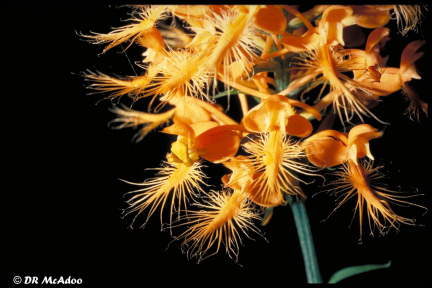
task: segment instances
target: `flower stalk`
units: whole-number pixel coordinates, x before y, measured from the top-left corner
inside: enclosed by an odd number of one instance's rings
[[[292,210],[299,240],[303,257],[307,280],[307,283],[322,283],[322,280],[315,251],[313,239],[308,217],[303,201],[296,201],[290,196],[288,202]]]

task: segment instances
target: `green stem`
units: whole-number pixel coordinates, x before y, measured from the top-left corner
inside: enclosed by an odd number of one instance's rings
[[[289,203],[292,209],[293,214],[301,248],[303,256],[307,279],[307,283],[322,283],[322,281],[315,252],[314,244],[311,231],[307,213],[304,204],[300,201],[295,201],[289,196]]]

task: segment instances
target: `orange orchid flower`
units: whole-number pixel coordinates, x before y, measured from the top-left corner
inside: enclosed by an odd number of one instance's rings
[[[323,130],[304,140],[301,145],[305,150],[309,161],[316,166],[322,168],[328,168],[342,164],[349,160],[358,165],[358,159],[366,156],[373,160],[373,156],[370,151],[369,145],[369,141],[375,138],[381,137],[382,133],[368,124],[361,124],[352,128],[348,134],[343,133],[333,130]]]
[[[411,30],[415,30],[417,25],[420,21],[422,15],[421,6],[419,5],[364,5],[370,9],[374,9],[380,11],[380,15],[385,15],[384,13],[390,14],[392,12],[391,18],[396,19],[398,28],[400,33],[404,36]]]
[[[385,68],[383,73],[381,74],[380,81],[376,82],[373,78],[355,73],[355,80],[364,87],[367,92],[379,97],[387,96],[401,89],[405,91],[410,101],[411,101],[409,110],[411,110],[418,116],[418,109],[421,109],[427,116],[428,104],[421,99],[418,94],[409,87],[408,83],[413,79],[421,79],[421,77],[418,73],[415,66],[415,62],[424,55],[424,51],[418,51],[426,42],[418,40],[410,43],[405,47],[402,53],[400,65],[400,68],[395,68],[391,67]]]
[[[117,123],[121,123],[114,128],[118,129],[130,127],[135,128],[139,126],[143,126],[134,137],[137,142],[141,141],[150,131],[172,120],[175,122],[182,122],[191,125],[194,123],[216,121],[214,124],[238,124],[222,112],[217,109],[214,105],[195,98],[178,93],[167,102],[174,107],[163,113],[148,113],[135,110],[123,106],[122,108],[116,107],[111,110],[112,112],[116,113],[118,117],[110,122],[110,124]]]
[[[161,224],[162,222],[162,211],[169,197],[172,197],[170,212],[170,224],[172,220],[175,198],[179,199],[177,212],[186,202],[186,198],[194,195],[192,186],[202,193],[202,190],[199,185],[205,183],[201,180],[206,177],[200,170],[201,165],[200,156],[208,161],[217,162],[223,161],[225,158],[233,156],[237,151],[240,144],[240,137],[241,133],[235,130],[241,125],[231,125],[219,126],[219,124],[213,121],[207,121],[189,125],[185,123],[178,122],[166,128],[161,132],[178,135],[177,139],[171,146],[171,153],[167,154],[168,163],[165,163],[164,168],[158,168],[160,177],[155,177],[143,183],[138,183],[124,182],[140,186],[147,186],[145,188],[129,192],[137,194],[126,202],[131,206],[125,210],[126,215],[134,212],[138,212],[131,225],[132,225],[138,215],[148,208],[150,209],[146,222],[159,206],[161,206]]]
[[[249,194],[247,191],[252,182],[252,176],[254,169],[253,163],[246,156],[228,157],[223,163],[228,168],[233,171],[231,174],[225,175],[222,179],[226,188],[230,188],[234,191],[229,193],[229,189],[225,189],[221,192],[214,192],[210,194],[206,194],[207,199],[204,204],[195,204],[202,208],[206,208],[206,210],[194,211],[188,212],[186,223],[180,224],[174,227],[182,226],[186,224],[189,226],[187,230],[179,236],[175,240],[184,239],[182,245],[187,247],[188,258],[196,257],[200,261],[217,253],[220,249],[221,243],[225,244],[227,253],[230,257],[234,256],[236,262],[239,251],[240,235],[237,230],[247,231],[248,230],[261,234],[251,220],[260,219],[258,211],[254,207],[253,203],[248,200]],[[212,247],[216,246],[213,254],[207,255]]]
[[[309,121],[295,112],[288,98],[280,95],[271,95],[261,103],[249,111],[247,115],[243,118],[242,123],[246,129],[252,132],[260,133],[260,137],[257,141],[252,139],[244,145],[245,150],[251,154],[251,158],[256,163],[255,173],[253,177],[254,181],[249,189],[249,192],[253,201],[264,207],[273,207],[282,204],[284,201],[283,193],[287,193],[291,195],[299,195],[304,196],[302,191],[297,188],[297,180],[299,180],[290,170],[302,173],[311,173],[309,167],[295,160],[303,156],[296,143],[290,140],[289,135],[300,137],[307,137],[312,131],[312,126]]]
[[[260,235],[260,231],[255,226],[252,220],[257,220],[261,218],[254,206],[239,189],[231,193],[228,189],[220,192],[213,191],[209,193],[204,193],[203,204],[194,204],[204,209],[196,211],[189,211],[187,217],[187,221],[171,227],[173,228],[188,225],[188,229],[173,240],[183,240],[182,247],[187,253],[188,259],[197,258],[199,262],[218,253],[222,244],[224,244],[226,253],[237,262],[238,258],[241,241],[240,236],[240,231],[246,234],[247,231],[251,231]],[[186,217],[181,217],[179,221],[186,220]]]
[[[222,181],[225,185],[224,188],[230,188],[234,190],[238,190],[243,192],[247,191],[247,189],[253,181],[254,167],[253,163],[251,159],[243,155],[239,155],[239,156],[227,158],[223,163],[225,167],[229,168],[232,172],[231,174],[227,174],[222,177]]]
[[[365,208],[368,217],[368,221],[370,229],[370,233],[372,236],[376,227],[381,235],[384,235],[392,228],[399,230],[400,223],[410,225],[415,225],[415,219],[403,217],[395,213],[390,204],[416,206],[425,209],[425,207],[404,200],[404,198],[410,198],[414,195],[403,195],[399,192],[392,191],[382,185],[378,181],[383,178],[383,174],[379,172],[380,167],[373,167],[373,161],[362,161],[357,164],[353,161],[349,159],[342,167],[342,172],[335,172],[338,178],[330,184],[336,187],[327,191],[338,196],[338,205],[329,216],[350,199],[357,195],[357,201],[354,212],[359,214],[360,230],[360,241],[362,240],[363,228],[363,215]]]
[[[135,17],[128,19],[136,23],[124,26],[116,29],[107,34],[92,33],[95,35],[80,35],[90,39],[89,42],[96,44],[102,44],[109,43],[102,53],[104,53],[110,49],[131,39],[129,46],[138,38],[147,34],[159,33],[154,27],[158,21],[166,17],[166,6],[162,5],[154,5],[149,7],[141,7],[138,12],[134,12]],[[156,34],[154,38],[160,38]]]

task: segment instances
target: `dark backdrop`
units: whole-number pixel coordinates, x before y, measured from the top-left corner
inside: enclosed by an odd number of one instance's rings
[[[109,32],[110,27],[118,27],[127,16],[128,8],[118,8],[114,5],[89,6],[77,5],[10,5],[2,8],[2,94],[1,98],[2,136],[2,243],[3,283],[12,285],[14,276],[45,276],[82,278],[85,284],[108,283],[126,284],[201,283],[306,283],[305,272],[290,207],[278,207],[269,225],[261,229],[268,242],[258,235],[251,235],[255,241],[243,237],[238,265],[223,252],[198,264],[193,260],[188,261],[175,241],[166,249],[172,238],[167,231],[161,232],[157,213],[144,229],[128,229],[132,217],[121,219],[120,210],[125,207],[123,194],[135,188],[118,179],[140,182],[154,174],[144,169],[158,167],[173,140],[172,136],[152,132],[140,143],[132,143],[133,129],[113,130],[106,125],[115,115],[107,110],[114,104],[107,100],[98,102],[106,95],[87,95],[84,78],[79,75],[87,69],[122,75],[135,74],[126,56],[115,49],[98,56],[104,47],[83,42],[75,32]],[[430,279],[429,243],[430,215],[422,216],[424,210],[415,207],[395,209],[403,216],[417,218],[422,227],[402,225],[400,234],[392,230],[386,237],[368,237],[366,222],[363,244],[357,244],[359,232],[357,217],[349,229],[355,203],[351,201],[322,223],[335,206],[334,198],[322,194],[312,197],[322,183],[318,180],[307,188],[308,197],[307,206],[322,275],[325,282],[337,270],[350,265],[393,263],[390,268],[347,279],[343,283],[423,283]],[[413,202],[430,207],[430,172],[428,144],[428,119],[422,114],[420,123],[411,120],[404,113],[408,105],[400,92],[387,98],[373,111],[391,125],[385,127],[383,138],[371,141],[372,154],[390,173],[387,180],[391,188],[418,192],[426,195],[413,198]],[[410,32],[409,37],[394,36],[388,43],[386,53],[394,54],[393,66],[398,66],[402,48],[413,39],[431,39],[426,27],[430,21],[425,20],[420,33]],[[415,89],[424,96],[430,97],[430,74],[426,63],[430,56],[430,44],[426,45],[427,54],[418,65],[424,79],[415,83]],[[225,172],[209,167],[206,171],[216,179],[214,190],[219,188],[218,179]],[[127,54],[132,62],[140,60],[140,49],[132,47]],[[370,118],[367,123],[384,130],[383,125]],[[135,109],[146,109],[146,104],[136,103]],[[128,105],[128,99],[121,100]]]

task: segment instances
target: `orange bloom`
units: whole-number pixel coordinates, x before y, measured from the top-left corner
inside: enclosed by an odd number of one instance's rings
[[[386,13],[390,15],[390,11],[392,11],[392,19],[396,19],[398,28],[400,33],[404,36],[411,30],[415,30],[417,25],[420,21],[422,15],[421,6],[419,5],[364,5],[368,7],[366,8],[378,10],[380,14]]]
[[[188,212],[187,218],[187,222],[176,226],[189,225],[188,230],[181,234],[176,240],[184,239],[182,246],[187,247],[187,252],[188,258],[198,257],[198,262],[219,252],[222,242],[226,247],[226,252],[231,258],[235,255],[235,261],[238,260],[240,237],[240,233],[247,233],[248,230],[253,232],[260,233],[252,221],[259,218],[258,210],[254,209],[254,205],[248,199],[248,188],[252,182],[252,176],[254,169],[252,162],[245,156],[229,157],[223,164],[233,172],[224,176],[222,180],[225,184],[225,188],[229,187],[233,189],[233,193],[229,193],[229,189],[218,192],[213,192],[205,196],[204,204],[194,203],[201,208],[206,208],[206,210]],[[214,253],[206,255],[215,245]],[[178,220],[183,220],[186,216]]]
[[[303,93],[306,93],[319,86],[325,83],[330,85],[330,93],[321,99],[314,107],[317,111],[321,111],[332,103],[334,109],[339,115],[343,124],[343,117],[349,123],[355,114],[363,121],[363,115],[376,117],[369,111],[368,105],[376,99],[359,92],[367,89],[346,74],[346,72],[351,72],[354,68],[364,68],[364,51],[358,55],[353,55],[353,59],[345,59],[346,54],[340,48],[340,46],[321,45],[315,50],[311,50],[304,54],[297,68],[304,70],[303,74],[289,87],[280,93],[282,94],[289,93],[293,91],[297,88],[310,83]],[[321,93],[325,87],[324,84],[318,97],[321,98]]]
[[[260,231],[254,226],[253,219],[259,219],[261,218],[252,204],[239,189],[231,193],[227,190],[222,190],[222,192],[217,192],[205,193],[204,204],[194,204],[201,208],[199,211],[189,211],[186,222],[173,226],[173,228],[185,225],[188,225],[188,229],[172,241],[184,239],[181,247],[186,250],[188,259],[194,258],[198,258],[198,263],[203,260],[218,253],[223,242],[226,253],[237,262],[239,253],[240,244],[242,244],[240,237],[242,233],[249,237],[246,232],[251,231],[260,234]],[[182,216],[179,220],[186,220]]]
[[[381,74],[380,81],[376,83],[375,79],[364,75],[355,74],[355,80],[365,88],[366,92],[376,96],[387,96],[401,89],[407,94],[409,100],[411,101],[409,110],[418,115],[418,109],[420,109],[427,115],[428,104],[421,99],[407,84],[413,79],[421,79],[421,78],[416,69],[415,62],[424,55],[424,51],[418,51],[426,42],[418,40],[410,43],[403,50],[401,57],[400,68],[395,68],[391,67],[385,68],[383,73]]]
[[[374,229],[377,228],[380,234],[384,235],[392,228],[399,230],[400,223],[410,225],[415,225],[415,220],[397,215],[390,206],[391,202],[396,205],[402,206],[402,204],[409,205],[414,205],[423,208],[423,207],[409,202],[402,199],[412,197],[414,195],[403,195],[399,192],[392,191],[379,184],[378,180],[382,179],[383,175],[378,170],[383,166],[373,168],[373,161],[363,161],[356,165],[351,159],[343,167],[343,172],[336,172],[339,178],[330,184],[337,186],[329,191],[339,196],[338,199],[342,198],[332,213],[338,209],[350,199],[357,195],[357,203],[355,207],[355,213],[359,213],[360,229],[360,241],[362,238],[363,214],[365,208],[367,213],[370,230],[370,234],[373,235]]]
[[[300,137],[308,136],[312,131],[312,125],[307,119],[295,113],[289,99],[280,95],[271,95],[261,103],[249,111],[247,115],[243,118],[242,123],[246,129],[253,132],[260,133],[260,138],[257,140],[250,139],[250,141],[244,145],[245,151],[251,154],[250,158],[253,160],[256,166],[252,184],[249,189],[250,196],[253,201],[264,207],[272,207],[280,205],[284,202],[284,193],[292,195],[300,195],[304,196],[302,191],[298,189],[297,180],[301,180],[294,173],[296,172],[310,174],[311,172],[310,168],[297,160],[305,155],[299,149],[298,144],[290,140],[289,135]]]
[[[159,33],[154,27],[159,20],[163,19],[166,15],[166,6],[153,5],[148,7],[142,7],[134,13],[134,17],[130,19],[135,24],[131,24],[115,29],[107,34],[92,33],[95,35],[80,35],[90,39],[89,41],[95,44],[99,44],[110,43],[103,51],[103,53],[112,48],[129,40],[131,40],[129,46],[133,44],[136,39],[147,34]],[[159,38],[156,34],[155,38]]]
[[[251,159],[245,156],[239,155],[239,156],[227,158],[223,163],[225,167],[229,168],[233,173],[222,176],[222,181],[225,185],[225,188],[230,188],[234,190],[238,190],[244,192],[246,192],[248,188],[253,181],[254,167],[253,163]]]
[[[306,152],[309,161],[316,166],[322,168],[326,168],[339,165],[349,160],[356,164],[358,163],[358,158],[362,158],[366,156],[373,160],[373,156],[370,151],[369,145],[369,141],[382,136],[382,132],[379,132],[374,128],[368,124],[361,124],[352,128],[348,134],[349,135],[333,130],[325,130],[317,133],[303,141],[301,145]]]
[[[162,226],[162,213],[167,202],[171,199],[170,208],[170,223],[171,223],[174,210],[180,211],[182,207],[186,205],[186,199],[196,195],[192,188],[203,192],[199,184],[204,184],[202,179],[206,177],[200,170],[201,163],[198,160],[188,167],[182,163],[170,162],[164,162],[162,168],[157,168],[151,169],[158,171],[155,177],[148,179],[142,183],[135,183],[124,181],[124,182],[138,186],[144,186],[144,188],[132,191],[125,194],[135,194],[126,203],[130,206],[124,212],[125,216],[137,212],[130,226],[132,227],[136,219],[144,210],[149,209],[146,220],[142,226],[143,228],[151,216],[160,206],[160,220]],[[178,202],[177,207],[175,210],[175,202]]]

